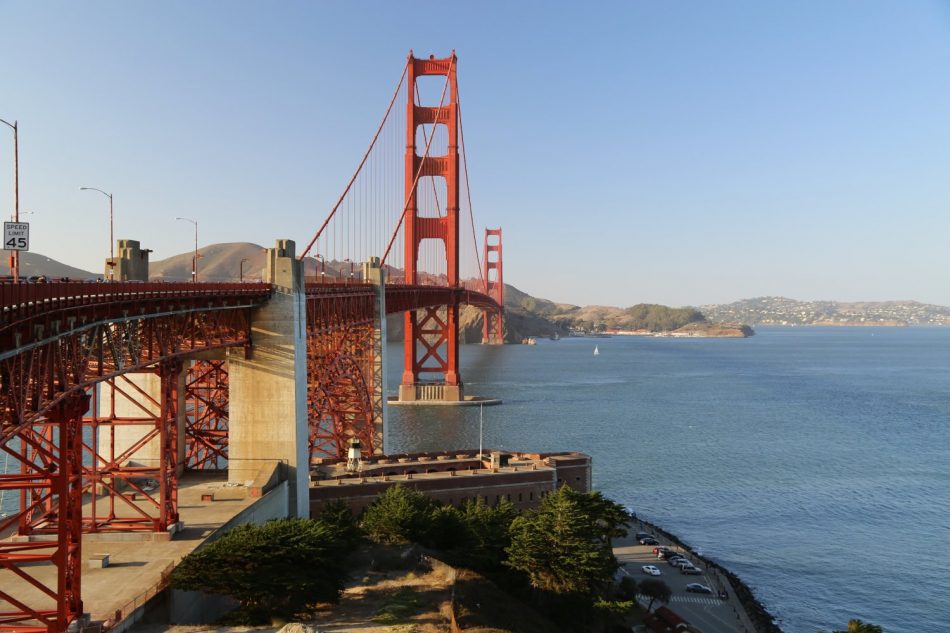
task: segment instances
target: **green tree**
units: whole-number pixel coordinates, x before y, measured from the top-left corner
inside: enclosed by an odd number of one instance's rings
[[[434,504],[429,509],[424,521],[424,525],[420,530],[418,537],[419,542],[425,546],[440,550],[449,550],[469,543],[471,539],[470,534],[461,512],[455,506]]]
[[[344,560],[350,549],[349,542],[341,538],[337,531],[323,522],[304,519],[283,519],[259,525],[243,525],[233,529],[205,547],[188,555],[173,571],[171,581],[173,588],[229,595],[239,602],[244,620],[251,623],[261,623],[276,615],[289,617],[318,602],[337,602],[345,578]]]
[[[424,541],[429,530],[430,515],[434,502],[423,494],[411,488],[396,484],[388,489],[367,508],[360,520],[360,527],[370,539],[378,543],[399,544]]]
[[[628,533],[627,524],[630,519],[630,515],[623,506],[603,496],[600,492],[580,493],[565,486],[565,494],[571,496],[587,515],[593,518],[598,527],[600,540],[608,546],[612,546],[612,539],[625,537]]]
[[[663,580],[650,579],[639,582],[639,593],[651,599],[647,607],[648,612],[652,609],[653,603],[657,601],[664,604],[669,603],[672,596],[672,592],[669,586]]]
[[[336,537],[354,548],[360,541],[362,534],[355,517],[346,502],[342,500],[333,500],[326,503],[322,508],[319,519],[329,528],[334,531]]]
[[[618,589],[617,596],[621,601],[631,601],[635,600],[638,590],[638,586],[636,580],[629,576],[624,576],[620,581]]]
[[[518,515],[518,511],[511,502],[504,499],[494,506],[487,505],[479,498],[478,502],[467,501],[462,508],[462,517],[468,533],[467,542],[463,544],[466,564],[474,569],[483,571],[497,569],[501,567],[506,555],[505,551],[511,543],[510,527]]]
[[[868,623],[866,623],[859,619],[851,619],[848,623],[847,631],[836,630],[831,633],[883,633],[883,628],[879,625]]]
[[[507,549],[508,559],[504,564],[527,575],[533,588],[556,594],[577,594],[592,597],[600,593],[612,580],[617,564],[610,547],[602,541],[603,528],[574,491],[565,485],[555,493],[546,497],[538,509],[526,512],[511,523],[511,544]]]

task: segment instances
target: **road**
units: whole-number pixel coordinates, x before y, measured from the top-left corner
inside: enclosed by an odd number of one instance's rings
[[[702,571],[702,575],[682,575],[679,569],[662,560],[657,560],[652,550],[655,546],[641,546],[632,538],[638,529],[631,527],[629,537],[615,541],[614,552],[622,566],[619,573],[628,575],[638,582],[653,578],[664,581],[672,590],[671,602],[667,606],[704,633],[754,633],[754,628],[744,610],[735,599],[733,590],[727,579],[680,547],[669,543],[657,535],[661,544],[682,552]],[[686,592],[685,585],[699,582],[713,589],[713,595]],[[645,565],[655,565],[661,572],[661,576],[656,577],[645,574],[640,568]],[[720,589],[725,589],[729,596],[728,600],[721,600],[716,595]]]

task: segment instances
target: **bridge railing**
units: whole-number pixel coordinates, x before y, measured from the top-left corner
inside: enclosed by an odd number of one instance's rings
[[[77,282],[70,281],[42,283],[0,283],[0,326],[51,310],[109,303],[119,301],[125,302],[170,297],[199,297],[258,296],[270,290],[270,284],[260,283],[203,283],[175,282]]]

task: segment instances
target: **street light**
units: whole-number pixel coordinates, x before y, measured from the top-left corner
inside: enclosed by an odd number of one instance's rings
[[[193,276],[193,283],[197,283],[198,277],[198,222],[193,219],[182,217],[176,217],[176,220],[180,220],[192,223],[195,228],[195,245],[192,276]]]
[[[320,260],[321,264],[321,273],[320,271],[321,278],[321,282],[325,281],[326,271],[325,269],[326,265],[326,261],[323,255],[318,253],[314,255],[315,258]]]
[[[15,201],[13,219],[14,222],[19,222],[19,199],[18,176],[18,122],[15,120],[12,124],[0,118],[0,122],[4,123],[13,130],[14,140],[14,191]],[[14,283],[18,283],[19,276],[20,262],[19,250],[12,250],[11,252],[9,264]]]
[[[248,261],[248,258],[242,258],[240,261],[240,282],[243,283],[243,267],[245,262]]]
[[[113,194],[109,193],[97,188],[91,187],[80,187],[81,191],[89,190],[101,193],[109,199],[109,219],[110,235],[109,233],[110,256],[108,264],[110,281],[114,281],[114,274],[115,262],[114,257],[113,206]]]

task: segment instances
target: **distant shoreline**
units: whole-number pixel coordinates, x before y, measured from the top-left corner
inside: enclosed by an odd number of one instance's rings
[[[809,327],[859,327],[863,328],[874,327],[903,328],[940,328],[947,327],[950,323],[946,324],[929,323],[883,322],[817,322],[813,323],[758,323],[753,327],[767,327],[786,328]]]

